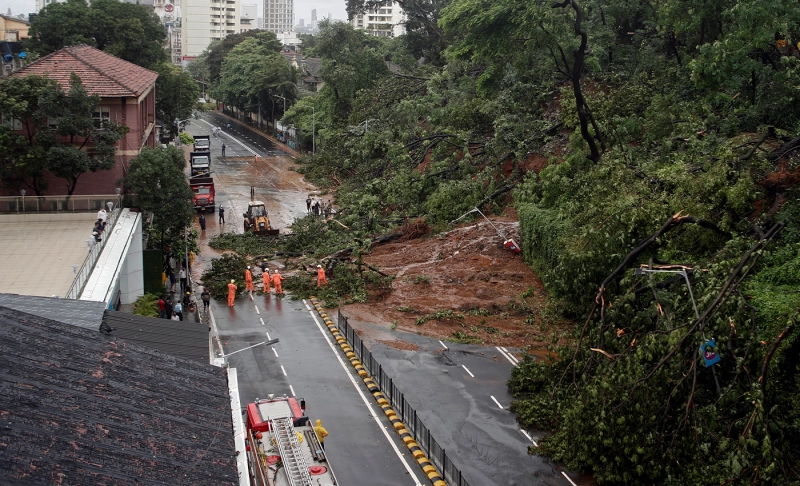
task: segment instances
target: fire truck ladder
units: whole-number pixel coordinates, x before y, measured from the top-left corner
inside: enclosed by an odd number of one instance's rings
[[[270,425],[277,443],[283,465],[290,485],[293,486],[313,486],[312,479],[301,447],[294,428],[291,416],[270,418]]]

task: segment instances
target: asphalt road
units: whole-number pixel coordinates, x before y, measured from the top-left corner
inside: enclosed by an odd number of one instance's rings
[[[331,344],[329,335],[314,318],[304,302],[278,298],[273,295],[239,299],[232,308],[223,302],[212,302],[211,310],[221,346],[228,358],[230,365],[238,370],[240,398],[244,412],[246,404],[270,394],[294,396],[306,399],[307,413],[312,420],[321,419],[329,434],[325,442],[329,462],[339,483],[344,486],[371,484],[392,486],[427,484],[427,479],[349,365],[341,359],[340,352]],[[275,338],[279,339],[279,343],[245,348]]]

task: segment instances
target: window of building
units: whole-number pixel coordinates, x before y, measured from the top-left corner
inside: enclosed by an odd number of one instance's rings
[[[19,119],[7,117],[4,114],[0,119],[2,123],[8,126],[13,130],[22,130],[22,123]]]
[[[102,128],[110,123],[110,107],[98,106],[95,110],[92,116],[94,123],[95,127]]]

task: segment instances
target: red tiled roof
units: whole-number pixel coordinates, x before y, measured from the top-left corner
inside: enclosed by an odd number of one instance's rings
[[[109,97],[137,97],[146,91],[156,81],[157,73],[111,55],[87,45],[79,45],[67,47],[46,56],[16,72],[11,76],[24,76],[35,74],[55,80],[65,89],[69,88],[70,75],[73,71],[80,77],[89,94],[97,94],[104,98]]]

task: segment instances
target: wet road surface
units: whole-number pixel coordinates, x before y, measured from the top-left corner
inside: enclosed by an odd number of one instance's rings
[[[239,298],[232,308],[227,303],[213,301],[211,307],[214,325],[220,338],[215,351],[221,346],[226,355],[275,337],[280,341],[272,346],[260,345],[231,355],[228,359],[231,366],[236,368],[239,379],[239,390],[242,407],[258,398],[264,398],[269,394],[294,396],[306,399],[307,413],[312,420],[321,419],[329,434],[324,443],[331,467],[341,486],[371,484],[392,486],[428,484],[421,470],[351,367],[343,361],[326,330],[314,318],[304,302],[278,298],[273,295]]]

